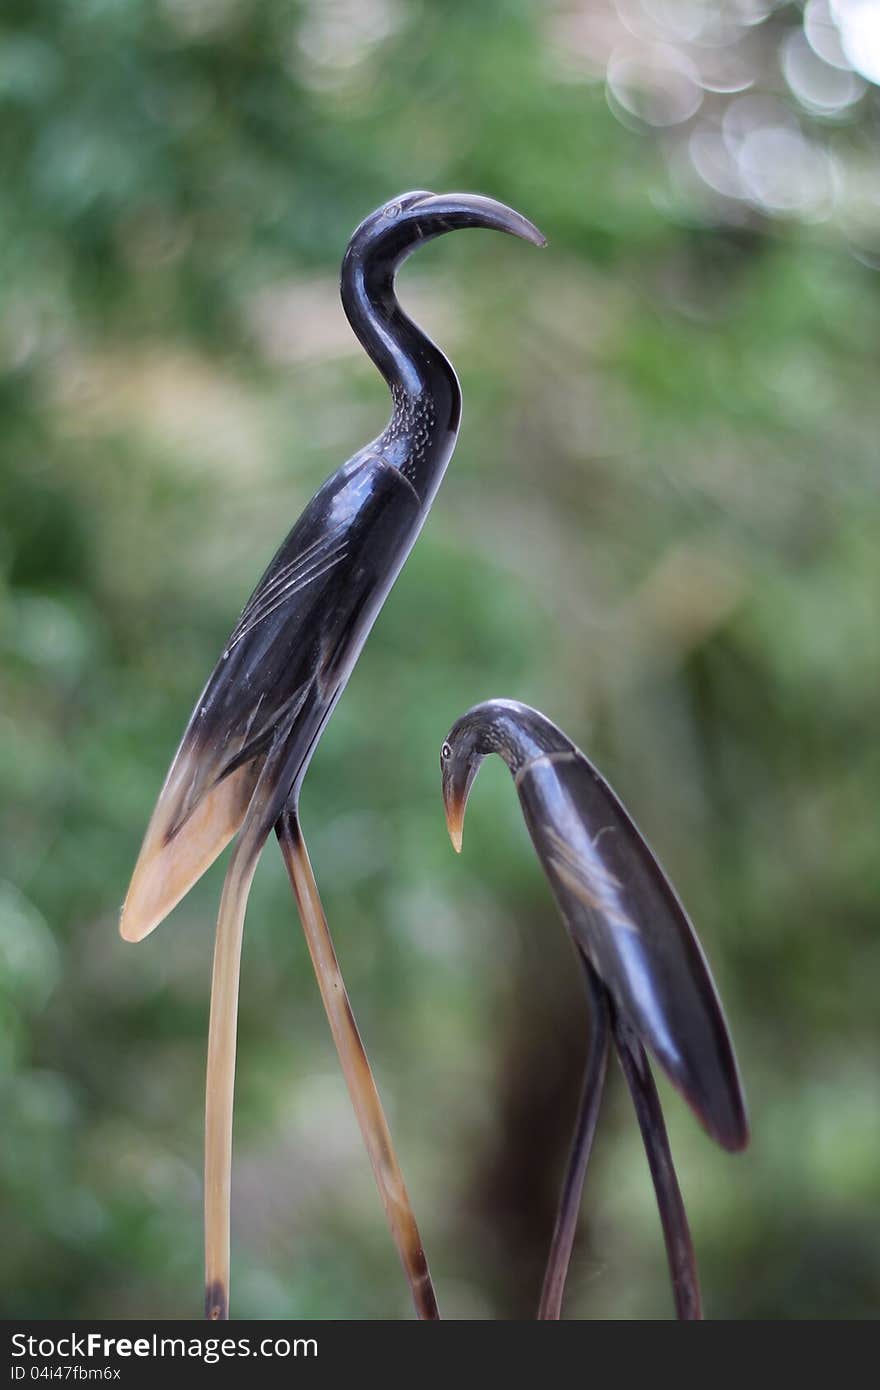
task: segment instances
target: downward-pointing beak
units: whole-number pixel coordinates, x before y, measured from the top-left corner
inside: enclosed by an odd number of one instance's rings
[[[444,801],[447,827],[453,847],[456,853],[460,853],[462,848],[463,826],[465,807],[464,803],[446,795],[446,790],[444,786]]]
[[[539,247],[547,245],[545,236],[536,226],[521,214],[500,202],[477,194],[455,193],[430,196],[420,200],[409,210],[409,215],[422,225],[428,235],[469,227],[494,229],[524,239]]]
[[[442,791],[447,827],[454,848],[457,853],[461,853],[464,817],[469,793],[481,759],[467,760],[457,757],[454,752],[442,765]]]

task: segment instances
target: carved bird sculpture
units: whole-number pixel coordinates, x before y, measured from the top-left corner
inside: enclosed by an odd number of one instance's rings
[[[653,853],[613,790],[571,740],[544,715],[526,705],[498,698],[473,707],[456,722],[441,749],[442,790],[449,832],[456,850],[460,850],[464,812],[473,779],[485,755],[498,753],[512,773],[529,835],[585,972],[590,1002],[590,1050],[570,1158],[564,1182],[538,1316],[558,1319],[603,1085],[610,1032],[632,1097],[656,1192],[678,1316],[687,1320],[701,1317],[701,1299],[694,1252],[659,1100],[646,1054],[647,1047],[709,1134],[728,1151],[743,1149],[749,1139],[745,1105],[730,1036],[704,954],[681,903]]]
[[[125,940],[140,941],[160,923],[234,836],[235,842],[224,885],[216,935],[207,1067],[205,1192],[206,1310],[210,1318],[228,1317],[230,1173],[240,955],[246,903],[258,856],[274,827],[292,880],[331,1028],[389,1221],[420,1317],[438,1316],[427,1263],[370,1068],[349,1006],[299,826],[299,791],[310,760],[380,610],[426,519],[454,448],[459,428],[461,393],[454,369],[439,348],[405,315],[395,295],[395,272],[413,250],[444,233],[465,228],[492,228],[543,246],[545,237],[519,213],[485,196],[416,191],[395,199],[376,210],[354,232],[342,263],[341,300],[354,332],[390,387],[393,409],[388,427],[324,482],[291,529],[242,612],[193,711],[153,813],[123,908],[120,929]]]

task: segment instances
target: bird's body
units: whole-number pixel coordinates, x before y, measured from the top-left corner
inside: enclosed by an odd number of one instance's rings
[[[564,921],[585,964],[594,1013],[606,1010],[638,1113],[658,1191],[668,1244],[678,1242],[678,1274],[670,1247],[674,1278],[680,1277],[683,1304],[698,1310],[695,1269],[690,1288],[690,1243],[658,1104],[643,1048],[651,1052],[712,1137],[729,1150],[741,1149],[749,1139],[745,1107],[731,1040],[706,960],[683,906],[649,846],[611,787],[575,744],[543,714],[515,701],[493,700],[473,708],[458,720],[444,743],[441,762],[447,818],[454,845],[460,849],[462,822],[469,789],[483,756],[493,752],[502,757],[512,772],[528,831]],[[595,1097],[585,1093],[582,1112],[593,1106],[591,1125],[579,1124],[585,1138],[575,1145],[572,1163],[582,1177],[595,1119]],[[601,1035],[592,1052],[605,1056]],[[568,1183],[569,1202],[580,1188]]]
[[[617,1009],[630,1023],[714,1138],[727,1148],[738,1149],[743,1143],[743,1116],[728,1033],[701,947],[679,900],[652,851],[615,793],[579,749],[558,757],[543,757],[531,763],[518,782],[520,801],[532,841],[542,846],[541,855],[559,909],[575,940],[610,993]]]
[[[404,314],[393,291],[396,268],[420,244],[457,227],[489,227],[541,244],[544,238],[526,219],[503,205],[477,196],[412,193],[376,211],[355,231],[343,262],[341,285],[343,304],[355,333],[389,384],[393,411],[387,429],[326,480],[305,508],[249,599],[191,715],[147,833],[122,912],[121,931],[125,939],[140,940],[160,922],[243,824],[246,813],[267,836],[288,797],[298,789],[321,732],[355,664],[372,625],[424,523],[455,446],[461,417],[461,392],[454,369],[440,349]],[[253,801],[258,780],[270,752],[273,759],[272,794]]]
[[[483,227],[504,231],[543,246],[544,238],[524,217],[494,200],[468,194],[434,195],[417,191],[377,209],[354,233],[342,264],[342,302],[355,334],[390,386],[393,409],[386,431],[358,452],[320,487],[280,547],[241,614],[190,718],[150,822],[120,919],[123,937],[137,941],[153,930],[238,832],[220,907],[213,979],[206,1112],[206,1279],[208,1316],[225,1317],[228,1303],[229,1193],[238,978],[244,913],[257,857],[275,826],[295,888],[337,1044],[383,1198],[415,1294],[431,1283],[373,1081],[339,977],[330,990],[327,971],[338,971],[298,825],[298,792],[313,752],[386,597],[419,533],[453,452],[460,422],[461,396],[455,372],[443,353],[401,310],[394,291],[395,270],[418,245],[456,228]],[[420,1306],[431,1315],[433,1293]]]
[[[259,808],[259,819],[267,836],[289,797],[298,790],[321,732],[350,675],[376,617],[413,544],[427,513],[405,477],[376,453],[354,458],[320,488],[278,551],[244,609],[191,715],[169,778],[168,795],[160,800],[162,854],[177,853],[176,841],[194,813],[215,795],[225,801],[235,792],[235,807],[246,811],[270,750],[278,762],[271,795]],[[181,897],[191,883],[180,882]],[[131,892],[124,914],[132,909]],[[198,862],[196,876],[207,866]],[[218,854],[226,840],[216,843]]]

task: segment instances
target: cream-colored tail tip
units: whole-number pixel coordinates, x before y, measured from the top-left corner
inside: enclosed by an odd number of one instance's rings
[[[120,915],[120,934],[125,941],[137,942],[149,935],[177,904],[225,847],[241,825],[259,772],[259,765],[249,764],[238,769],[201,797],[178,830],[171,830],[178,818],[183,795],[194,774],[194,756],[191,752],[179,757],[161,794],[145,838]]]
[[[119,933],[122,939],[130,943],[136,943],[141,941],[153,931],[158,924],[158,921],[146,922],[127,912],[127,904],[123,904],[120,914],[119,923]]]
[[[449,831],[451,842],[456,853],[461,854],[463,833],[461,827],[451,828],[450,826]]]
[[[126,919],[124,904],[120,911],[118,927],[120,937],[127,942],[135,942],[141,939],[141,937],[132,932],[131,928]]]
[[[149,830],[120,913],[119,928],[121,937],[128,942],[137,943],[149,935],[183,896],[193,878],[192,866],[187,862],[188,842],[164,844],[160,826],[158,832],[154,821]]]

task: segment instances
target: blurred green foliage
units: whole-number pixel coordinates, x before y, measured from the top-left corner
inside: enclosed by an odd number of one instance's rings
[[[880,536],[877,446],[878,275],[827,225],[751,217],[733,225],[670,196],[657,142],[622,128],[600,88],[556,71],[545,9],[522,0],[300,4],[279,0],[6,0],[0,25],[0,412],[0,641],[2,645],[0,935],[3,1241],[0,1305],[5,1316],[196,1316],[200,1312],[202,1087],[212,935],[223,865],[137,950],[119,942],[115,919],[153,802],[193,701],[255,579],[319,481],[383,425],[385,390],[346,329],[334,282],[350,229],[373,207],[407,187],[476,188],[522,208],[551,238],[544,254],[486,235],[444,239],[405,270],[400,293],[453,356],[466,393],[462,440],[427,527],[379,621],[307,778],[303,818],[343,967],[379,1080],[447,1315],[525,1318],[534,1309],[581,1064],[580,984],[502,767],[487,764],[472,800],[461,861],[447,844],[436,755],[451,721],[477,699],[506,694],[545,708],[600,764],[660,853],[700,930],[729,1012],[749,1098],[755,1140],[736,1160],[716,1151],[668,1088],[663,1089],[711,1316],[876,1316],[880,1294],[880,1097],[878,1093]],[[407,1297],[338,1070],[279,858],[270,843],[252,895],[244,963],[236,1133],[233,1310],[243,1317],[407,1317]],[[615,1075],[605,1105],[566,1308],[570,1317],[668,1316],[670,1308],[659,1229],[633,1118]]]

